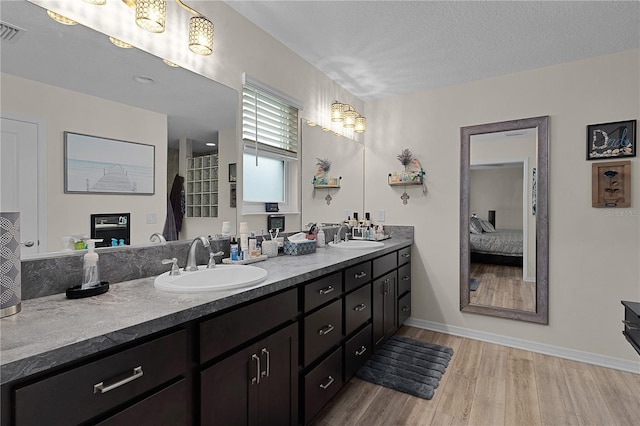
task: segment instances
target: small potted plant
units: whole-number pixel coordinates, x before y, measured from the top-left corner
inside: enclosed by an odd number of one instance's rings
[[[321,184],[327,184],[329,180],[328,179],[328,173],[331,167],[331,161],[325,158],[323,159],[317,157],[317,163],[318,169],[316,175],[317,176],[316,183]]]
[[[409,167],[413,160],[413,155],[410,149],[406,148],[396,157],[404,167],[404,170],[401,176],[401,180],[405,181],[409,180],[410,172]]]

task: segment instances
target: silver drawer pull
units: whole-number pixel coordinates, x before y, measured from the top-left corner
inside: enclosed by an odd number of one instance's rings
[[[143,371],[141,365],[133,369],[132,375],[122,380],[107,386],[104,385],[104,381],[94,385],[94,394],[103,394],[124,385],[125,384],[137,379],[143,376]]]
[[[263,377],[267,377],[267,379],[270,375],[270,352],[265,348],[263,348],[261,352],[264,355],[266,355],[266,366],[265,370],[261,372],[261,376]]]
[[[326,383],[323,383],[319,385],[321,389],[325,390],[334,382],[334,378],[332,376],[328,376],[328,379]]]
[[[318,293],[321,295],[329,294],[335,290],[330,284],[328,287],[318,290]]]
[[[410,258],[410,254],[404,253],[406,254],[402,254],[402,257],[407,258],[407,259]]]
[[[408,276],[403,276],[402,279],[404,281],[409,281],[411,278]]]
[[[410,311],[410,307],[408,306],[404,306],[400,309],[404,312],[406,312]]]
[[[327,334],[334,330],[334,327],[330,324],[317,331],[319,332],[317,333],[322,336]]]
[[[622,320],[622,321],[629,330],[638,331],[640,331],[640,329],[639,325],[627,320]]]
[[[354,275],[354,278],[357,279],[363,278],[367,276],[367,273],[363,271],[359,273]]]
[[[361,356],[366,352],[366,348],[365,346],[361,346],[361,348],[355,352],[356,357],[357,356]]]
[[[259,357],[254,353],[251,358],[252,360],[256,362],[256,375],[251,380],[251,384],[259,384],[260,382],[261,370],[260,361],[260,357]]]
[[[366,305],[365,304],[361,304],[354,307],[353,310],[357,312],[363,311],[366,307]]]

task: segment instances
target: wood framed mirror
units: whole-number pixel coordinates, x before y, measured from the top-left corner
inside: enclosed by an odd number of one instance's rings
[[[548,185],[548,116],[537,117],[461,127],[460,214],[460,311],[474,313],[544,324],[548,324],[548,211],[547,207]]]

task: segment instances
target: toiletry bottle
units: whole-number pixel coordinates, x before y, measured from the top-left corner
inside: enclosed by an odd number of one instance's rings
[[[239,249],[241,252],[241,256],[240,254],[242,260],[249,258],[248,235],[249,236],[248,226],[247,222],[241,222],[239,226],[240,239],[239,243],[240,245]]]
[[[254,258],[258,257],[257,252],[257,240],[255,234],[256,233],[252,231],[249,237],[248,238],[248,246],[249,258]]]
[[[324,247],[325,245],[325,234],[321,226],[319,224],[317,233],[316,240],[317,247]]]
[[[99,256],[95,251],[95,243],[104,241],[101,239],[87,239],[88,251],[83,258],[83,279],[81,289],[88,289],[100,285],[99,270],[98,264]]]
[[[238,244],[235,237],[231,237],[230,248],[230,257],[232,261],[238,261]]]

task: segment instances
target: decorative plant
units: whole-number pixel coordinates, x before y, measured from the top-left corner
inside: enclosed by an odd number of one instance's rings
[[[324,173],[328,173],[331,167],[331,161],[325,158],[326,159],[317,158],[318,162],[316,163],[320,170],[321,169]]]
[[[413,155],[411,151],[407,148],[406,148],[402,150],[402,151],[398,156],[397,154],[397,158],[406,169],[411,163],[413,159]]]

